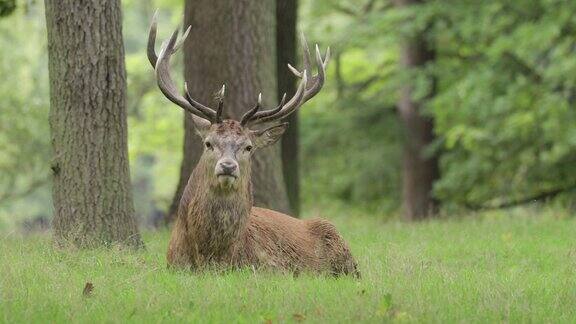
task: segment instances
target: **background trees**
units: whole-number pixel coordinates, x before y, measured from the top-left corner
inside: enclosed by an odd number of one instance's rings
[[[277,276],[254,276],[249,271],[223,277],[220,272],[189,278],[195,289],[182,290],[182,276],[164,269],[165,231],[147,236],[149,250],[136,255],[107,249],[83,253],[67,253],[49,248],[50,240],[42,236],[19,236],[22,226],[48,223],[52,216],[50,165],[59,158],[50,150],[48,59],[43,0],[16,1],[16,9],[3,17],[2,4],[14,4],[14,0],[0,0],[0,185],[0,293],[2,318],[31,322],[43,320],[47,315],[65,320],[137,318],[216,318],[233,317],[236,309],[250,319],[329,321],[333,318],[380,320],[438,321],[455,322],[471,318],[526,319],[574,318],[574,306],[557,301],[573,294],[574,211],[576,176],[576,2],[572,0],[432,0],[399,7],[393,0],[299,0],[297,29],[306,33],[309,42],[332,47],[333,56],[324,90],[302,110],[298,120],[300,151],[302,216],[333,216],[367,270],[361,285],[327,279],[278,280]],[[184,0],[123,0],[129,153],[137,220],[142,225],[154,223],[170,205],[179,176],[184,144],[183,114],[160,94],[145,55],[146,33],[154,9],[160,7],[160,37],[164,39],[182,20]],[[411,130],[404,126],[397,105],[401,99],[418,104],[419,118],[434,121],[434,140],[418,148],[425,157],[438,156],[440,175],[423,194],[440,202],[440,214],[466,216],[464,220],[444,219],[414,226],[381,220],[398,216],[402,207],[402,156]],[[433,59],[408,67],[401,63],[407,40],[413,39],[434,50]],[[95,291],[83,312],[77,313],[83,280],[93,280]],[[278,35],[277,43],[266,38],[267,49],[291,45],[280,40],[280,26],[269,25],[265,32]],[[530,208],[467,214],[467,211],[528,203]],[[78,89],[79,95],[99,96],[109,85],[101,82],[93,89]],[[90,15],[77,29],[79,33],[101,23]],[[85,114],[101,111],[99,98],[84,104],[93,108]],[[185,70],[181,54],[174,59],[174,71]],[[288,17],[288,9],[276,8],[277,21]],[[244,286],[250,279],[259,285],[247,295]],[[110,58],[116,59],[122,44],[116,42]],[[264,90],[269,106],[278,94]],[[251,106],[259,89],[255,86],[247,102]],[[66,127],[60,127],[54,135],[65,139]],[[247,301],[269,298],[263,307]],[[189,39],[189,45],[203,46],[198,37]],[[316,295],[318,284],[343,289],[322,289]],[[450,284],[436,290],[447,274]],[[293,52],[288,46],[275,57]],[[538,305],[536,309],[526,313],[526,305]],[[208,90],[215,91],[228,75]],[[286,71],[278,58],[276,70]],[[84,35],[88,40],[95,34],[88,30]],[[314,298],[300,299],[304,291]],[[273,71],[265,82],[274,83]],[[531,202],[550,200],[545,206]],[[287,295],[297,301],[285,304]],[[408,86],[411,94],[400,97]],[[489,258],[477,257],[489,250]],[[216,22],[224,17],[215,11]],[[230,59],[218,52],[217,59]],[[98,79],[95,73],[86,82]],[[122,187],[129,182],[122,176]]]
[[[53,175],[53,196],[55,212],[53,224],[55,237],[59,243],[73,243],[80,246],[88,246],[118,242],[137,247],[142,244],[136,225],[131,191],[127,152],[126,83],[120,2],[115,0],[80,3],[76,1],[47,0],[45,4],[47,25],[51,98],[50,124],[54,154],[50,167]]]
[[[576,3],[566,0],[526,0],[514,2],[499,0],[472,2],[432,0],[401,8],[387,0],[301,0],[298,4],[298,29],[305,32],[311,44],[330,45],[334,53],[324,90],[301,111],[299,121],[301,201],[305,215],[317,210],[352,208],[384,217],[400,211],[402,199],[402,164],[403,146],[408,139],[396,107],[403,87],[412,85],[412,100],[423,103],[420,110],[423,117],[435,120],[434,141],[425,147],[424,156],[438,155],[441,177],[434,181],[431,193],[446,212],[498,206],[543,197],[557,196],[562,203],[573,201],[576,176],[572,168],[576,150],[574,95],[576,60],[574,40]],[[21,219],[50,214],[49,178],[50,153],[47,128],[48,101],[46,44],[41,1],[18,6],[15,12],[0,19],[0,75],[11,76],[0,84],[0,226],[16,223]],[[160,6],[161,22],[159,38],[164,38],[181,20],[183,2],[179,0],[123,1],[128,94],[129,153],[135,184],[145,184],[146,190],[136,192],[136,216],[145,224],[154,210],[168,210],[179,177],[183,143],[182,113],[173,107],[159,94],[144,54],[147,28],[154,9]],[[400,64],[403,41],[419,34],[435,49],[434,61],[409,69]],[[270,106],[277,101],[277,95],[263,91]],[[209,91],[206,100],[225,80],[224,74]],[[175,60],[175,70],[184,69],[181,56]],[[277,71],[286,71],[284,63],[277,59]],[[189,38],[190,45],[198,45],[193,36]],[[283,55],[292,51],[287,48],[277,53]],[[434,96],[430,96],[433,84],[436,79]]]
[[[0,121],[0,209],[4,211],[27,206],[27,217],[43,215],[47,220],[51,209],[44,207],[51,204],[50,195],[47,191],[50,176],[46,161],[50,161],[50,148],[48,124],[48,73],[37,73],[47,70],[47,62],[42,45],[46,45],[46,33],[42,33],[44,24],[43,19],[26,21],[17,13],[10,15],[5,9],[6,17],[0,17],[0,35],[13,35],[9,37],[0,37],[0,49],[12,49],[11,55],[0,55],[0,74],[6,77],[7,82],[0,83],[0,112],[1,116]],[[0,3],[0,7],[16,9],[9,2]],[[37,201],[39,204],[31,204],[30,201]]]
[[[453,9],[442,15],[438,4],[428,6],[427,12],[441,18],[436,25],[441,59],[435,67],[441,77],[440,91],[434,100],[432,110],[437,122],[437,132],[443,137],[445,150],[442,161],[442,177],[434,189],[438,198],[456,204],[474,207],[491,206],[537,196],[544,192],[573,187],[576,175],[570,170],[576,154],[573,124],[576,117],[574,94],[576,59],[573,33],[576,29],[576,3],[569,1],[537,1],[513,2],[489,1],[481,5],[469,6],[455,3]],[[467,27],[452,29],[455,24]],[[573,199],[573,191],[565,197]]]
[[[317,197],[326,192],[339,200],[385,210],[398,208],[399,181],[397,177],[401,155],[398,143],[409,140],[397,126],[398,118],[391,113],[400,89],[409,83],[414,86],[412,98],[418,100],[429,95],[433,87],[436,91],[421,111],[424,116],[434,119],[436,140],[426,147],[426,155],[440,154],[440,178],[434,182],[432,194],[446,209],[495,206],[559,191],[571,200],[575,174],[566,169],[574,158],[573,132],[566,125],[575,119],[573,87],[574,80],[574,39],[570,36],[576,25],[574,15],[576,4],[569,1],[528,1],[512,2],[493,0],[484,2],[432,1],[400,8],[387,1],[343,1],[336,4],[326,1],[306,2],[301,21],[311,22],[312,34],[327,43],[338,44],[340,69],[331,74],[336,80],[329,84],[340,100],[320,103],[324,105],[337,104],[345,117],[319,125],[324,117],[312,116],[302,118],[304,148],[320,146],[321,140],[330,139],[321,154],[311,150],[305,151],[303,197]],[[402,39],[424,33],[424,41],[435,45],[435,61],[408,71],[399,64]],[[333,162],[330,172],[320,169],[329,161],[345,161],[347,163]],[[346,145],[346,154],[355,157],[349,160],[336,150]],[[326,132],[314,139],[321,126]],[[303,114],[319,110],[310,106]],[[321,186],[316,183],[328,183],[332,177],[331,186]]]
[[[434,198],[432,193],[434,182],[439,178],[438,161],[437,154],[425,151],[435,140],[433,117],[424,115],[426,101],[434,97],[436,90],[436,81],[434,75],[427,81],[428,89],[418,97],[415,92],[417,87],[412,80],[406,80],[402,88],[397,106],[403,129],[404,138],[402,164],[402,186],[403,212],[405,217],[409,220],[415,220],[425,218],[436,213],[438,206],[438,201]],[[416,68],[420,68],[433,64],[436,55],[434,40],[430,35],[429,26],[424,29],[403,37],[401,44],[400,65],[409,72]],[[403,9],[409,6],[420,5],[424,2],[420,0],[395,0],[396,7]]]

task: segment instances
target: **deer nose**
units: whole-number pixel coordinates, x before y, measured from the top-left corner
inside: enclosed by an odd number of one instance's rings
[[[237,166],[238,165],[234,162],[229,160],[225,160],[220,162],[220,166],[224,174],[231,174],[236,170]]]

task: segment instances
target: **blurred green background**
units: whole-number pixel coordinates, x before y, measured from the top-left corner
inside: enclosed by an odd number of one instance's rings
[[[438,80],[436,95],[428,102],[425,113],[434,118],[436,139],[428,148],[430,154],[440,154],[441,177],[434,185],[434,196],[442,202],[442,212],[448,214],[479,206],[492,205],[550,193],[560,193],[552,203],[574,209],[576,177],[576,1],[563,0],[494,0],[476,1],[438,0],[410,8],[398,9],[387,0],[300,0],[298,29],[305,32],[310,42],[332,47],[335,56],[328,70],[328,81],[323,91],[300,112],[302,202],[304,211],[326,208],[347,208],[384,217],[395,217],[400,207],[402,146],[405,139],[395,107],[400,87],[409,82],[415,83],[416,95],[429,93],[431,75]],[[52,216],[49,180],[51,155],[48,119],[49,104],[46,33],[42,0],[0,0],[0,183],[0,228],[8,228],[29,219]],[[145,52],[148,23],[155,8],[161,8],[162,20],[177,26],[182,16],[183,0],[127,0],[123,2],[123,22],[128,77],[129,147],[137,215],[143,224],[149,224],[154,215],[168,208],[177,183],[182,153],[182,112],[167,102],[157,89]],[[436,59],[419,70],[406,72],[399,65],[400,38],[424,30],[436,41]],[[171,28],[160,28],[160,38],[165,38]],[[182,63],[176,59],[174,69],[182,71]]]

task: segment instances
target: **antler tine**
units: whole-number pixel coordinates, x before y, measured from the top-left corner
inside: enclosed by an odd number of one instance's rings
[[[225,86],[224,84],[218,94],[218,106],[216,114],[215,119],[214,118],[215,123],[221,123],[222,119],[223,106],[223,102],[225,91]]]
[[[179,29],[176,29],[168,40],[164,42],[156,61],[153,65],[155,68],[156,76],[158,85],[162,93],[171,101],[197,117],[211,121],[210,116],[204,113],[204,111],[210,111],[211,109],[195,102],[190,102],[180,94],[170,74],[170,63],[171,55],[175,53],[174,49],[178,38]],[[156,27],[156,14],[151,25],[151,32],[149,36],[148,53],[149,60],[152,61],[156,55],[154,50]]]
[[[261,107],[262,101],[262,95],[260,92],[259,94],[257,103],[254,108],[251,109],[242,116],[240,125],[244,126],[250,122]]]
[[[188,27],[185,31],[180,40],[174,47],[173,51],[174,53],[177,52],[184,43],[188,36],[191,29],[191,26],[188,26]]]
[[[331,55],[330,47],[328,45],[326,52],[325,57],[323,61],[323,66],[325,70],[326,68]]]
[[[262,118],[268,117],[273,115],[277,113],[282,109],[285,104],[286,100],[286,93],[284,93],[278,106],[272,109],[259,112],[258,112],[247,122],[255,122]]]
[[[170,74],[169,69],[171,55],[170,55],[178,35],[178,30],[175,30],[170,39],[165,42],[162,47],[155,65],[155,69],[158,85],[163,94],[171,101],[188,111],[198,116],[198,113],[190,103],[184,98],[178,92]]]
[[[202,113],[205,117],[206,118],[211,121],[211,122],[216,120],[216,112],[212,109],[198,102],[192,98],[189,92],[188,86],[187,82],[184,82],[184,87],[186,99],[192,106]]]
[[[318,45],[316,43],[315,48],[315,54],[317,65],[318,70],[318,74],[312,78],[312,83],[311,81],[310,86],[306,91],[304,98],[304,102],[305,102],[317,94],[321,89],[324,83],[325,79],[325,70],[330,53],[329,49],[328,47],[325,58],[323,62]]]
[[[156,54],[155,50],[155,46],[157,30],[157,24],[158,10],[156,10],[153,16],[149,31],[147,47],[147,57],[153,68],[155,68],[158,60],[158,56]]]
[[[285,117],[293,112],[302,105],[305,93],[307,81],[306,69],[302,74],[303,75],[298,88],[295,94],[286,104],[282,105],[281,109],[276,111],[275,113],[263,117],[259,117],[255,122],[259,123],[263,123],[267,122],[281,119]]]
[[[193,99],[189,92],[187,85],[187,82],[184,83],[185,91],[185,96],[187,100],[195,109],[199,111],[207,118],[211,121],[215,121],[217,116],[216,112],[213,109],[206,106]],[[170,55],[174,54],[183,44],[189,34],[191,29],[190,25],[186,30],[178,43],[173,46]]]
[[[308,45],[307,41],[303,32],[301,33],[301,37],[303,56],[303,60],[304,68],[307,72],[307,76],[308,80],[312,80],[312,71],[309,46]]]
[[[156,63],[158,59],[157,53],[156,55],[155,50],[155,43],[157,34],[157,30],[158,8],[154,14],[152,20],[149,32],[147,50],[147,56],[151,65],[155,68]],[[171,54],[177,52],[183,44],[187,38],[191,29],[190,25],[185,31],[181,38],[178,42],[174,47]]]
[[[179,41],[178,40],[179,28],[172,33],[171,37],[162,44],[161,50],[158,56],[155,51],[155,46],[157,30],[157,26],[158,10],[156,10],[151,23],[148,39],[147,52],[148,59],[155,70],[158,85],[162,93],[171,101],[181,107],[195,116],[206,120],[212,123],[216,118],[216,112],[212,109],[194,100],[190,95],[186,83],[184,84],[185,90],[185,98],[180,94],[170,74],[170,61],[171,57],[182,45],[186,39],[190,30],[189,26]],[[196,122],[200,122],[195,118]]]
[[[330,56],[330,51],[329,47],[323,60],[317,44],[315,47],[315,56],[318,73],[313,76],[311,64],[310,51],[304,35],[302,33],[302,49],[304,70],[301,72],[288,63],[289,70],[297,77],[301,79],[299,86],[294,96],[285,104],[281,103],[280,108],[256,113],[249,122],[258,123],[263,123],[281,119],[289,115],[318,93],[324,84],[327,64]]]
[[[310,99],[316,95],[321,89],[324,83],[325,79],[325,72],[330,55],[330,47],[327,48],[324,60],[322,59],[319,48],[317,44],[315,46],[315,57],[317,65],[318,73],[316,76],[311,76],[310,56],[310,52],[307,44],[305,41],[304,35],[301,36],[304,42],[303,49],[303,59],[305,68],[308,72],[307,71],[307,76],[310,81],[306,90],[302,104]],[[298,71],[298,70],[289,64],[288,65],[289,68],[294,75],[301,78],[303,73]]]

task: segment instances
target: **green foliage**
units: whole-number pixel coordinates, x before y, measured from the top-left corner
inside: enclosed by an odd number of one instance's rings
[[[51,215],[49,182],[50,178],[51,155],[49,125],[49,92],[46,33],[42,0],[23,5],[12,15],[0,20],[0,73],[4,78],[0,85],[0,173],[0,220],[8,225],[13,225],[24,218]],[[148,217],[152,210],[165,208],[171,199],[178,177],[179,165],[182,153],[182,112],[163,97],[157,89],[151,68],[145,54],[148,25],[155,9],[160,8],[161,19],[165,22],[159,30],[159,37],[165,38],[177,24],[181,17],[182,1],[157,0],[148,2],[134,1],[123,1],[124,19],[123,23],[126,52],[126,63],[128,79],[129,147],[137,214],[143,218]],[[182,67],[175,64],[175,72]]]
[[[8,16],[14,12],[16,8],[16,0],[0,0],[0,17]]]
[[[446,150],[443,156],[443,176],[436,186],[436,194],[445,201],[477,203],[493,200],[506,200],[533,195],[548,190],[576,185],[576,175],[573,166],[576,156],[576,133],[573,126],[576,121],[576,40],[573,35],[576,30],[576,4],[572,1],[515,1],[514,3],[487,0],[471,7],[465,5],[443,6],[437,5],[430,8],[444,15],[435,22],[434,31],[438,41],[439,59],[434,68],[441,81],[441,90],[430,105],[437,122],[437,132],[444,140]]]
[[[28,17],[23,17],[20,12],[0,20],[0,50],[0,73],[3,77],[3,82],[0,82],[0,205],[0,219],[3,215],[2,211],[13,213],[19,198],[26,197],[31,198],[26,205],[27,216],[39,214],[50,215],[50,203],[47,185],[49,177],[50,155],[50,147],[48,125],[48,108],[49,104],[47,64],[45,27],[43,19],[29,19],[43,15],[42,7],[38,7],[34,10],[30,9]]]
[[[135,192],[135,202],[137,214],[142,218],[149,217],[151,210],[167,209],[175,189],[178,178],[182,153],[183,127],[183,111],[168,101],[158,90],[153,70],[146,56],[147,33],[153,13],[158,7],[160,15],[159,20],[163,22],[159,27],[158,39],[166,39],[173,30],[180,23],[183,1],[165,0],[158,0],[147,3],[136,1],[123,1],[124,19],[124,38],[126,49],[126,60],[128,91],[129,152]],[[181,62],[177,60],[172,63],[175,76],[181,80],[178,72],[183,70]]]
[[[176,272],[166,268],[165,255],[169,232],[143,233],[147,251],[132,252],[116,248],[82,251],[55,249],[47,236],[20,237],[16,235],[0,236],[0,323],[41,323],[45,322],[90,323],[194,322],[221,323],[289,322],[302,320],[313,323],[388,322],[441,323],[479,322],[484,323],[505,322],[572,323],[576,313],[572,302],[576,296],[574,236],[576,221],[561,210],[547,209],[543,211],[524,209],[509,213],[492,213],[459,219],[439,220],[415,224],[381,221],[379,217],[336,217],[336,225],[350,242],[363,276],[360,280],[303,274],[297,277],[287,274],[275,274],[250,270],[200,273]],[[84,297],[83,292],[86,282],[93,283],[93,290]]]
[[[576,158],[576,76],[576,2],[567,0],[476,1],[430,0],[421,5],[398,10],[389,0],[301,0],[299,28],[323,49],[330,44],[333,53],[325,89],[301,110],[301,172],[305,207],[352,205],[373,212],[392,212],[398,209],[401,191],[400,166],[405,135],[399,124],[395,107],[400,86],[413,84],[417,99],[431,90],[430,75],[439,81],[436,95],[422,112],[435,118],[437,140],[427,151],[441,155],[441,178],[435,185],[434,194],[447,206],[493,204],[527,197],[551,190],[574,186],[576,181],[573,165]],[[50,213],[49,202],[50,153],[48,119],[49,96],[43,2],[24,2],[10,15],[0,20],[0,75],[4,76],[0,88],[0,218],[26,217]],[[163,39],[180,23],[183,2],[179,0],[129,1],[123,1],[123,22],[128,78],[129,148],[138,214],[145,218],[151,210],[167,208],[176,184],[182,152],[182,112],[163,97],[157,89],[145,52],[148,24],[155,9],[160,8],[159,38]],[[437,61],[419,70],[406,71],[399,68],[399,47],[401,39],[426,30],[428,40],[436,45]],[[180,55],[174,62],[174,72],[182,69]],[[0,7],[12,2],[0,0]]]
[[[387,1],[349,1],[306,1],[302,7],[303,28],[322,44],[332,44],[336,56],[332,63],[327,90],[315,105],[325,105],[324,114],[340,114],[343,119],[315,125],[316,129],[311,131],[305,118],[303,131],[305,191],[316,186],[310,202],[316,203],[320,192],[330,193],[329,197],[357,205],[398,207],[400,146],[404,138],[397,119],[391,114],[400,85],[413,84],[416,98],[420,98],[430,90],[429,75],[438,79],[437,93],[423,112],[435,118],[437,141],[427,152],[441,154],[441,178],[435,185],[435,195],[448,206],[481,205],[514,200],[576,185],[576,172],[573,166],[576,159],[576,69],[576,2],[567,0],[485,1],[451,1],[429,0],[420,5],[399,9]],[[409,37],[422,31],[435,46],[437,59],[420,70],[406,71],[398,69],[398,50],[402,37]],[[331,171],[319,169],[320,165],[335,167],[332,177],[327,176]],[[338,151],[334,145],[325,150],[324,141],[338,143]],[[340,73],[334,71],[339,59]]]
[[[307,207],[336,201],[357,205],[370,210],[390,211],[396,208],[399,197],[398,189],[401,141],[401,131],[396,120],[394,107],[396,86],[391,80],[396,72],[397,53],[370,43],[369,38],[363,34],[362,18],[339,12],[334,2],[311,1],[302,3],[301,10],[302,29],[312,42],[319,42],[321,48],[331,45],[333,56],[328,73],[328,81],[320,95],[301,110],[303,200]],[[358,2],[350,1],[349,8],[358,7]]]

